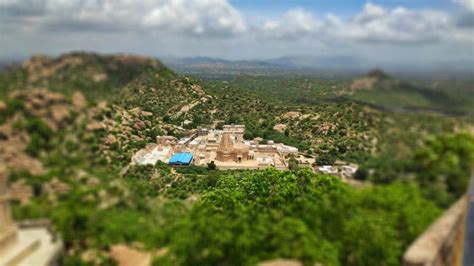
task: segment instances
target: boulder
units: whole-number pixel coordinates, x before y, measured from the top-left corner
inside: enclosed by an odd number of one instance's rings
[[[287,128],[287,125],[283,124],[278,124],[274,126],[273,129],[274,130],[281,133],[284,133]]]
[[[152,261],[152,257],[150,253],[137,250],[137,249],[132,248],[125,245],[113,245],[109,253],[110,257],[115,261],[116,261],[118,266],[147,266],[151,265]]]
[[[281,259],[274,259],[276,260],[267,261],[259,263],[258,266],[301,266],[304,265],[300,262],[295,260]]]
[[[7,107],[7,106],[4,102],[0,100],[0,111],[2,111],[6,109]]]
[[[87,105],[87,101],[83,94],[81,92],[77,91],[75,91],[72,96],[72,103],[74,107],[76,110],[80,110],[84,109]]]
[[[289,119],[298,118],[301,114],[301,112],[293,111],[292,111],[285,113],[283,116],[283,118]]]

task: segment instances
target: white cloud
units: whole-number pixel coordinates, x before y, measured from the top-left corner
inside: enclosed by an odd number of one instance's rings
[[[427,10],[410,10],[402,7],[398,7],[390,10],[370,3],[365,5],[363,11],[345,24],[347,32],[341,34],[347,34],[358,40],[386,42],[414,42],[435,41],[441,39],[450,25],[449,15],[443,12]]]
[[[454,2],[456,2],[462,5],[468,9],[468,10],[473,11],[474,11],[474,0],[454,0]]]
[[[260,38],[279,39],[293,41],[311,39],[315,41],[328,43],[345,41],[364,42],[409,43],[432,42],[447,38],[454,34],[458,36],[468,35],[461,29],[457,29],[450,15],[442,11],[424,10],[412,10],[401,7],[389,9],[377,4],[369,3],[365,4],[361,12],[348,19],[344,19],[331,14],[318,18],[312,13],[302,8],[291,9],[279,18],[272,18],[260,24],[248,26],[240,12],[226,0],[81,0],[0,0],[0,23],[9,24],[21,31],[90,31],[131,32],[151,34],[180,34],[184,36],[203,36],[220,38],[234,36],[250,38],[252,34]],[[469,6],[474,8],[474,0],[455,0]],[[460,40],[470,39],[455,37]]]
[[[292,9],[279,16],[243,14],[227,0],[5,0],[0,0],[0,36],[8,36],[4,42],[0,42],[0,54],[37,52],[43,50],[51,53],[73,49],[97,50],[115,52],[119,51],[151,54],[155,53],[187,55],[223,55],[233,57],[270,57],[291,54],[346,54],[364,57],[371,56],[379,58],[404,56],[409,59],[428,55],[433,58],[457,56],[463,54],[468,54],[474,42],[474,12],[466,12],[465,16],[457,17],[458,14],[426,9],[412,9],[403,7],[389,8],[373,3],[366,3],[360,11],[348,18],[334,14],[318,15],[301,7]],[[474,11],[474,0],[451,0],[461,3]]]
[[[266,37],[289,38],[298,38],[305,37],[314,33],[318,31],[321,26],[321,22],[316,19],[313,14],[301,8],[297,8],[288,11],[278,20],[268,20],[264,22],[261,26],[260,30]]]
[[[246,25],[243,19],[237,10],[232,7],[227,1],[221,0],[197,0],[193,1],[173,0],[152,9],[144,18],[143,25],[150,27],[167,28],[177,30],[182,30],[196,34],[202,34],[207,31],[213,33],[243,33],[246,29]]]
[[[368,22],[380,19],[387,15],[387,10],[386,10],[381,6],[376,5],[371,3],[366,3],[368,4],[365,4],[363,12],[355,16],[354,21],[361,23]]]
[[[142,0],[138,1],[126,0],[22,0],[15,1],[6,0],[0,0],[0,14],[4,14],[3,21],[11,20],[24,22],[41,29],[51,27],[56,30],[62,27],[66,30],[91,30],[89,31],[116,29],[142,31],[169,31],[189,33],[198,35],[211,34],[229,35],[244,32],[246,28],[246,24],[240,13],[225,0]],[[31,23],[31,19],[35,19],[35,24]]]
[[[413,43],[439,40],[444,36],[451,23],[449,15],[443,12],[427,10],[411,10],[401,7],[391,9],[387,9],[378,5],[367,3],[362,11],[348,20],[344,20],[334,14],[330,14],[319,20],[309,12],[302,9],[291,10],[278,20],[270,20],[263,24],[262,30],[268,32],[268,36],[281,37],[300,37],[313,36],[318,39],[326,42],[337,41],[356,41],[379,42]]]

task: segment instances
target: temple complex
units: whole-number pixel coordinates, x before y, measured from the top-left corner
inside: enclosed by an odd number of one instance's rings
[[[158,160],[168,164],[175,153],[186,153],[192,155],[191,164],[204,166],[213,161],[219,169],[259,169],[266,168],[271,166],[283,170],[288,168],[287,159],[291,156],[297,156],[299,152],[297,148],[274,142],[270,140],[263,144],[263,139],[257,138],[250,140],[244,140],[245,125],[224,125],[222,130],[214,129],[205,129],[201,128],[192,130],[188,136],[181,139],[177,140],[169,136],[161,136],[157,137],[157,143],[150,144],[145,148],[136,153],[132,158],[132,164],[155,164]]]
[[[0,165],[0,265],[5,266],[33,266],[41,266],[58,265],[62,250],[62,244],[60,240],[55,240],[52,234],[45,227],[37,226],[31,226],[24,228],[16,225],[12,219],[9,201],[10,197],[7,187],[7,176],[6,169]]]
[[[249,147],[242,142],[243,138],[242,139],[236,138],[236,145],[231,137],[231,133],[224,131],[224,133],[218,147],[216,154],[216,160],[223,162],[229,162],[231,161],[239,163],[249,160]]]
[[[224,135],[226,133],[233,135],[238,142],[243,142],[244,138],[243,138],[245,131],[245,126],[243,125],[224,125],[223,128]]]

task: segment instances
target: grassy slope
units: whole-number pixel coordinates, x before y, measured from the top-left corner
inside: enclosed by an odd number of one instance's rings
[[[456,91],[451,91],[447,89],[431,89],[417,85],[413,85],[407,82],[399,82],[390,79],[379,82],[371,90],[359,90],[347,98],[351,100],[385,110],[403,112],[435,112],[448,115],[468,115],[474,113],[473,105],[474,99],[472,93]]]

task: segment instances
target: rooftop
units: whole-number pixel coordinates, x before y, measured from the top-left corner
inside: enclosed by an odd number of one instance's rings
[[[169,164],[173,165],[190,164],[193,158],[193,156],[191,153],[187,152],[183,152],[181,153],[177,153],[173,154],[172,158],[170,159]]]

